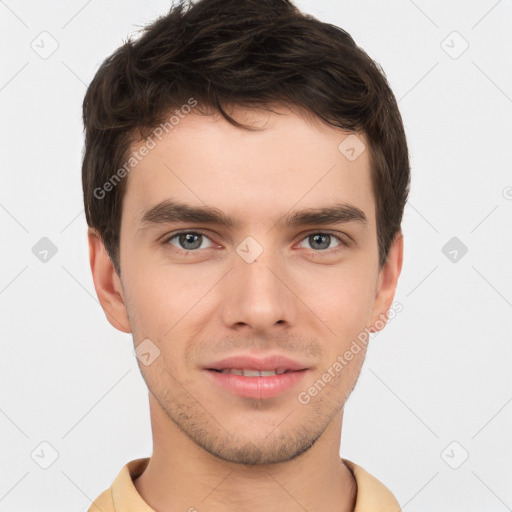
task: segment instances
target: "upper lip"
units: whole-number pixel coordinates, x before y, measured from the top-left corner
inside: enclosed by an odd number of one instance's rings
[[[281,369],[295,371],[307,369],[307,365],[300,362],[279,354],[268,355],[264,357],[257,357],[253,355],[246,354],[242,354],[225,358],[206,366],[206,369],[212,370],[233,369],[244,369],[265,371]]]

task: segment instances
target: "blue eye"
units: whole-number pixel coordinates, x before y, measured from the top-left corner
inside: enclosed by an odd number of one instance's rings
[[[303,241],[307,240],[313,250],[322,252],[326,250],[344,245],[344,243],[341,238],[331,233],[318,232],[316,233],[312,233],[305,237]],[[336,246],[330,247],[332,240],[337,242]]]
[[[199,232],[190,231],[188,232],[183,232],[177,233],[166,239],[165,242],[177,247],[182,250],[189,251],[194,251],[199,249],[203,249],[211,246],[211,240],[209,246],[203,246],[203,242],[209,240],[207,236]],[[174,244],[172,241],[176,238],[177,244]]]
[[[163,244],[169,246],[172,251],[189,253],[198,252],[202,249],[208,249],[215,245],[206,234],[196,231],[181,231],[168,236],[163,242]],[[341,237],[332,233],[324,232],[314,232],[307,235],[301,240],[300,247],[309,249],[319,254],[331,250],[335,252],[342,249],[347,245]],[[303,245],[306,242],[308,246]]]

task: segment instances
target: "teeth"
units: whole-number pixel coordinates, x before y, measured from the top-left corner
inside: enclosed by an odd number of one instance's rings
[[[238,369],[224,369],[223,368],[222,373],[229,373],[239,375],[243,375],[243,371]]]
[[[261,371],[249,369],[222,369],[220,373],[226,373],[238,375],[242,375],[248,377],[272,376],[277,375],[282,375],[287,371],[284,369],[271,370],[265,371]]]
[[[247,377],[256,377],[261,376],[262,372],[261,372],[257,370],[248,370],[244,369],[243,371],[243,375]]]

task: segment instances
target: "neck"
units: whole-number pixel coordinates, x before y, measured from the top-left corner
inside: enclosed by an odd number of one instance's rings
[[[336,415],[327,428],[310,449],[293,459],[286,462],[264,465],[245,465],[222,460],[209,453],[189,438],[169,419],[150,393],[150,404],[154,446],[153,453],[146,469],[134,482],[136,489],[149,506],[160,512],[172,512],[179,510],[194,512],[243,512],[258,509],[269,511],[312,512],[330,510],[338,512],[353,512],[357,491],[355,480],[351,472],[339,457],[342,422],[342,412]]]

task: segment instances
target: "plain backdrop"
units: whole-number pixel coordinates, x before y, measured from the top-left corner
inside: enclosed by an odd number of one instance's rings
[[[405,258],[396,298],[404,309],[372,342],[358,384],[346,406],[340,454],[365,468],[392,489],[405,511],[496,512],[512,510],[512,357],[512,1],[299,0],[295,3],[305,11],[345,29],[383,68],[400,105],[411,153],[412,188],[404,216]],[[136,363],[131,336],[116,331],[107,321],[96,297],[89,267],[80,173],[83,143],[81,104],[85,90],[103,60],[134,32],[169,9],[171,2],[160,0],[131,0],[47,2],[0,0],[0,222],[2,237],[0,257],[0,511],[5,512],[85,511],[96,496],[110,485],[126,461],[152,454],[147,390]]]

